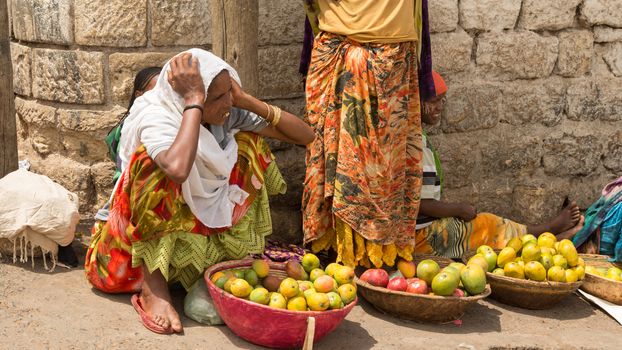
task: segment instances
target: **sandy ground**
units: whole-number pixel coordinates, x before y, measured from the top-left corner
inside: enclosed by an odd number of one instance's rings
[[[57,268],[52,274],[43,270],[41,261],[37,261],[37,267],[33,270],[30,264],[14,264],[5,256],[0,262],[0,349],[223,349],[262,349],[239,338],[224,326],[210,327],[199,324],[184,317],[185,335],[158,336],[143,327],[130,303],[129,295],[106,295],[93,290],[85,280],[82,269]],[[382,314],[364,301],[355,307],[338,329],[315,345],[317,349],[620,349],[622,345],[622,327],[611,318],[576,295],[572,295],[555,308],[547,311],[532,311],[515,308],[492,301],[481,302],[469,310],[462,320],[462,324],[429,325],[403,321]],[[183,295],[175,295],[178,311],[182,311]]]

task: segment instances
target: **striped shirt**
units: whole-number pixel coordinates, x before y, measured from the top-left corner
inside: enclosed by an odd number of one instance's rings
[[[421,190],[421,199],[431,199],[440,200],[441,196],[441,180],[437,169],[436,160],[434,154],[433,148],[424,132],[422,136],[423,144],[423,182]],[[416,229],[418,230],[429,226],[436,218],[424,215],[420,213],[417,219]]]

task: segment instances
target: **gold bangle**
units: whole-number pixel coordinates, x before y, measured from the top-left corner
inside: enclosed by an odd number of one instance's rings
[[[267,115],[264,119],[268,121],[270,123],[272,123],[273,117],[272,109],[270,105],[268,103],[264,102],[263,102],[267,109]]]
[[[274,115],[274,117],[271,123],[272,125],[276,127],[279,122],[281,117],[282,111],[279,107],[275,106],[271,106],[273,107]]]

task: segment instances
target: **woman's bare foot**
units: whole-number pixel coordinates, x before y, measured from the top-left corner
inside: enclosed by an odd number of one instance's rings
[[[184,331],[178,314],[173,307],[167,283],[159,270],[149,273],[147,268],[143,266],[143,270],[144,280],[142,286],[142,290],[140,294],[140,301],[145,311],[152,319],[156,324],[162,327],[167,328],[171,327],[173,331],[178,333]]]
[[[556,236],[558,240],[567,239],[572,239],[575,235],[578,232],[583,228],[585,219],[583,215],[581,215],[578,223],[572,228],[561,233],[556,235]]]
[[[550,232],[556,235],[560,234],[575,227],[579,221],[581,215],[579,208],[575,202],[573,201],[564,208],[557,216],[545,223],[538,225],[528,226],[528,232],[536,236],[537,236],[544,232]]]

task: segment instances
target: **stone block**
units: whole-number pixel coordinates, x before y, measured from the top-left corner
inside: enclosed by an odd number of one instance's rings
[[[211,43],[211,0],[195,1],[197,0],[153,0],[150,2],[151,34],[151,41],[154,46],[178,45],[197,46],[205,45]],[[215,19],[221,18],[218,14]]]
[[[511,29],[514,28],[520,12],[521,6],[521,0],[463,0],[459,1],[460,19],[461,27],[467,30],[471,29],[488,31],[493,30]]]
[[[132,47],[143,46],[147,45],[147,0],[128,1],[124,0],[83,0],[75,2],[74,8],[75,16],[75,40],[77,44],[97,46]]]
[[[512,196],[512,205],[513,219],[524,224],[539,224],[544,222],[555,215],[559,210],[563,201],[565,194],[560,191],[550,184],[528,185],[519,185],[515,187]]]
[[[607,65],[610,71],[617,77],[622,77],[622,42],[617,42],[615,43],[607,44],[606,50],[604,54],[603,53],[603,58]]]
[[[522,10],[518,26],[525,29],[532,30],[557,30],[572,27],[574,24],[577,7],[583,0],[550,0],[546,1],[532,0],[524,0],[522,6]]]
[[[265,47],[259,49],[258,57],[259,63],[259,96],[263,98],[289,98],[300,97],[304,95],[302,79],[298,71],[298,67],[301,49],[301,45],[295,44],[296,45],[274,46]],[[274,63],[279,61],[279,65]]]
[[[20,45],[16,43],[11,43],[10,45],[13,74],[13,89],[15,93],[19,95],[30,96],[31,94],[31,49],[26,46]]]
[[[542,145],[537,137],[529,136],[527,132],[518,130],[514,127],[508,127],[502,128],[498,127],[488,141],[479,145],[482,150],[482,164],[481,169],[485,169],[486,174],[493,176],[498,176],[502,173],[507,172],[512,177],[528,175],[532,174],[540,167],[541,159],[543,152]]]
[[[303,7],[298,1],[266,0],[259,0],[258,37],[258,42],[259,46],[264,46],[278,44],[289,44],[302,42],[304,34],[304,22],[306,15]]]
[[[590,71],[591,65],[591,59],[593,52],[593,33],[588,30],[567,30],[558,34],[559,44],[559,53],[556,72],[560,75],[567,77],[577,77],[585,75]]]
[[[481,83],[471,83],[473,84],[456,85],[451,87],[447,93],[447,102],[443,111],[441,125],[443,132],[450,133],[493,128],[497,123],[501,112],[502,95],[499,87],[491,84]]]
[[[432,56],[434,61],[434,67],[440,74],[460,72],[466,69],[470,63],[473,44],[473,39],[465,32],[460,30],[452,33],[440,33],[431,35]]]
[[[598,81],[598,82],[586,80],[577,82],[567,88],[566,107],[567,119],[576,120],[590,121],[594,120],[615,121],[622,120],[622,100],[619,99],[622,94],[622,83],[617,79],[610,81]]]
[[[524,81],[519,81],[506,84],[502,87],[503,96],[501,121],[506,122],[512,125],[531,125],[537,123],[547,126],[553,126],[559,124],[563,115],[565,104],[565,91],[564,82],[557,79],[547,79],[548,80]]]
[[[19,131],[24,137],[23,143],[31,147],[39,156],[44,157],[62,150],[61,140],[61,136],[58,130],[58,121],[57,112],[55,108],[43,105],[35,101],[24,100],[20,98],[15,98],[15,105],[16,115],[22,130]]]
[[[118,107],[108,111],[78,110],[59,110],[59,128],[61,131],[64,154],[74,159],[86,164],[90,164],[104,161],[108,159],[108,154],[107,147],[104,140],[107,133],[120,119],[125,111],[123,108]]]
[[[32,92],[35,98],[60,102],[87,104],[99,104],[104,103],[103,53],[95,52],[71,51],[47,49],[33,49],[32,70],[33,85]]]
[[[13,32],[16,39],[32,42],[40,42],[58,44],[73,44],[73,18],[72,7],[73,1],[69,0],[9,0],[11,11],[11,18],[13,26]]]
[[[549,175],[558,177],[563,176],[586,176],[591,174],[598,168],[602,154],[602,146],[599,141],[598,137],[590,135],[588,136],[577,136],[569,134],[565,134],[561,137],[544,139],[544,149],[543,162],[545,173]]]
[[[607,26],[622,28],[622,2],[618,0],[585,0],[581,9],[581,14],[590,25],[609,25]]]
[[[113,53],[109,57],[110,84],[112,91],[113,102],[127,107],[131,95],[136,74],[142,69],[153,66],[158,66],[162,67],[168,60],[179,52],[160,52],[138,53]]]
[[[90,167],[74,160],[57,154],[52,154],[44,160],[31,160],[32,166],[31,171],[47,176],[57,182],[68,190],[78,195],[80,204],[79,209],[81,213],[90,211],[93,203],[94,191],[90,173]]]
[[[114,184],[112,179],[115,172],[115,164],[109,161],[93,164],[90,169],[92,181],[96,195],[95,209],[103,207],[110,197]]]
[[[608,142],[607,147],[607,151],[604,157],[603,164],[605,168],[616,174],[622,174],[622,131],[619,131],[611,137]]]
[[[438,152],[440,157],[444,174],[444,187],[449,188],[459,188],[472,184],[477,173],[477,165],[476,160],[478,159],[479,149],[477,146],[477,140],[472,132],[467,134],[450,134],[429,136],[429,140]]]
[[[447,32],[455,30],[457,26],[459,18],[458,0],[437,0],[428,2],[429,28],[431,33],[443,32]],[[431,43],[435,43],[433,39]]]
[[[512,188],[509,180],[499,177],[487,180],[480,178],[473,181],[467,186],[459,188],[443,188],[443,200],[450,202],[465,202],[475,206],[478,212],[486,212],[505,217],[511,217],[511,205],[507,204],[511,202],[512,192]]]
[[[594,41],[600,43],[605,42],[609,42],[622,41],[622,29],[617,29],[606,26],[596,26],[593,28],[594,34]]]
[[[476,61],[479,68],[496,78],[504,80],[523,79],[530,79],[549,76],[553,70],[558,54],[558,39],[554,37],[544,37],[528,31],[500,33],[485,33],[479,37],[477,49]]]

